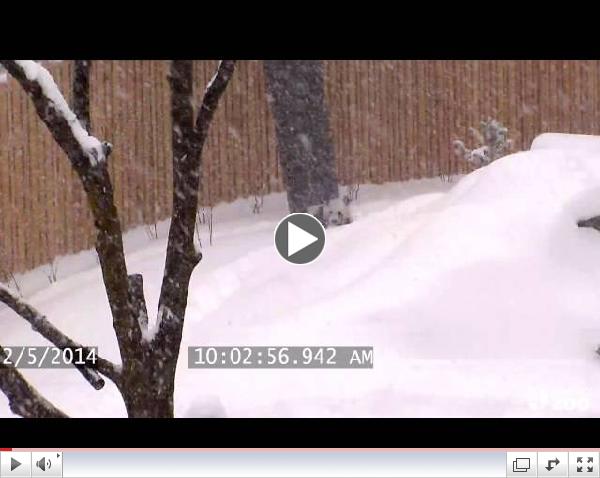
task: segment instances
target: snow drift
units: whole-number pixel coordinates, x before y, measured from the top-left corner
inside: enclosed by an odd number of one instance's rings
[[[579,134],[545,133],[536,137],[532,143],[530,150],[551,149],[572,150],[578,150],[590,153],[600,153],[600,136]]]
[[[593,351],[600,342],[600,232],[576,227],[577,220],[600,213],[600,154],[580,148],[566,149],[555,145],[507,156],[462,178],[451,189],[437,179],[362,188],[351,225],[328,230],[325,251],[315,263],[298,269],[282,261],[273,247],[273,228],[286,212],[283,194],[267,197],[263,214],[253,215],[244,201],[216,207],[214,245],[204,249],[204,259],[193,276],[176,387],[176,413],[180,416],[591,416],[600,415],[600,360]],[[203,345],[374,345],[373,370],[187,370],[186,347]],[[115,360],[118,355],[98,268],[67,276],[29,299],[57,325],[79,342],[99,346],[102,354]],[[125,411],[113,386],[96,393],[75,371],[23,371],[55,403],[74,416],[123,416]],[[166,223],[161,225],[161,239],[142,244],[140,231],[129,234],[129,270],[144,273],[149,310],[156,310],[164,259]],[[0,318],[5,345],[44,344],[22,321],[3,309]],[[10,415],[4,400],[0,398],[0,414]]]

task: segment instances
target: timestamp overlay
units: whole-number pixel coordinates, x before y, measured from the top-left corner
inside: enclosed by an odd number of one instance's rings
[[[60,348],[52,346],[4,346],[4,356],[0,358],[0,363],[22,369],[34,368],[45,369],[56,369],[69,368],[75,366],[92,366],[96,364],[98,357],[98,347],[68,347]]]
[[[188,348],[188,368],[233,369],[373,369],[373,346],[197,346]]]

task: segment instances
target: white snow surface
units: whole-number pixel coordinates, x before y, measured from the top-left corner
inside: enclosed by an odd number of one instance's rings
[[[600,414],[600,358],[594,352],[600,341],[600,232],[576,227],[576,220],[600,213],[600,154],[548,148],[509,155],[448,185],[437,179],[361,187],[352,224],[328,229],[325,250],[314,263],[298,268],[280,259],[273,245],[274,226],[287,213],[284,194],[266,196],[262,214],[253,215],[248,199],[215,208],[213,247],[202,236],[204,258],[193,275],[176,384],[176,416],[279,417],[465,417],[596,416]],[[101,354],[116,361],[118,353],[99,270],[85,252],[59,263],[59,282],[41,288],[38,270],[18,278],[31,303],[78,342],[99,346]],[[375,368],[368,370],[187,370],[187,347],[205,345],[373,345]],[[24,374],[52,401],[73,416],[125,416],[125,409],[112,383],[97,392],[74,370],[23,370]],[[129,271],[142,273],[151,321],[156,310],[163,270],[167,222],[159,224],[159,240],[149,240],[139,228],[126,236]],[[3,345],[32,345],[46,343],[9,310],[0,310]],[[0,396],[0,415],[11,416],[6,400]]]
[[[95,137],[89,134],[77,118],[69,106],[49,71],[37,62],[30,60],[16,60],[16,62],[23,70],[28,80],[37,82],[40,86],[44,94],[54,106],[54,107],[67,121],[76,140],[87,155],[92,165],[104,160],[104,153],[101,142]]]
[[[600,136],[593,135],[554,133],[545,133],[537,136],[533,141],[530,149],[533,150],[547,149],[580,150],[586,152],[600,154]]]

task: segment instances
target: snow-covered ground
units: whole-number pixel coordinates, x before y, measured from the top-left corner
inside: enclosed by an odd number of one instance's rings
[[[577,220],[600,212],[600,155],[547,148],[510,155],[449,184],[436,179],[361,188],[351,225],[328,229],[326,249],[316,262],[300,267],[288,264],[277,255],[273,245],[273,228],[287,212],[284,195],[267,196],[263,213],[252,215],[247,199],[214,208],[214,244],[209,246],[205,230],[203,236],[205,257],[193,275],[176,387],[177,416],[407,417],[600,416],[600,358],[593,352],[600,341],[600,232],[576,227]],[[102,354],[117,361],[118,354],[100,273],[90,252],[59,260],[59,281],[49,286],[43,268],[18,278],[30,301],[60,328],[82,343],[99,346]],[[186,347],[194,345],[373,345],[374,369],[367,370],[187,370]],[[93,390],[76,371],[23,371],[50,400],[73,416],[125,416],[125,411],[115,388],[109,383],[102,392]],[[164,258],[167,223],[162,223],[157,241],[148,239],[143,229],[130,232],[126,237],[129,271],[144,273],[149,310],[156,311]],[[46,343],[9,310],[0,310],[3,345],[34,345]],[[6,400],[0,395],[0,416],[11,416]]]

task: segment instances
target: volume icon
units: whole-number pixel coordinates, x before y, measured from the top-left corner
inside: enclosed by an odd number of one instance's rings
[[[51,468],[51,460],[47,458],[43,457],[40,460],[36,461],[36,467],[44,471]]]

